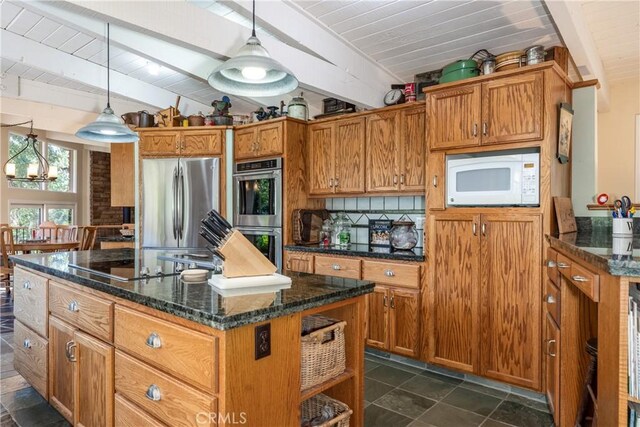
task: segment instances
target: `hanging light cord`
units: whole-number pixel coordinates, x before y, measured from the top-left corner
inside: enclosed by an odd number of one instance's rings
[[[255,0],[253,0],[252,4],[253,9],[252,16],[252,36],[255,37],[256,37],[255,26]]]
[[[110,105],[110,25],[107,21],[107,66],[108,70],[107,79],[107,108],[111,108]]]
[[[24,122],[23,122],[11,124],[3,124],[5,123],[0,124],[0,127],[4,128],[7,127],[13,127],[20,126],[26,124],[30,124],[30,133],[33,133],[33,121],[32,119]]]

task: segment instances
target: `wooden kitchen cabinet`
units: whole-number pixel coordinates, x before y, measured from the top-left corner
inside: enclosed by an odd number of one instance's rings
[[[191,129],[187,128],[168,128],[169,130],[154,130],[150,131],[138,129],[140,137],[139,148],[140,157],[189,157],[218,156],[222,155],[225,135],[225,129],[220,127],[212,127]]]
[[[539,214],[501,214],[497,213],[463,214],[445,212],[433,214],[430,218],[429,235],[429,263],[431,267],[428,308],[428,361],[525,387],[536,389],[540,388],[541,297],[541,220]]]
[[[295,252],[284,251],[284,262],[286,270],[305,273],[314,274],[314,255],[309,253]]]
[[[543,73],[539,71],[504,77],[497,77],[482,83],[464,85],[427,92],[427,121],[429,145],[431,150],[439,150],[537,140],[543,139]]]
[[[191,156],[201,156],[222,155],[222,150],[224,138],[224,130],[185,130],[180,133],[180,155],[184,157]]]
[[[427,183],[425,203],[428,210],[444,210],[446,206],[445,195],[445,156],[444,152],[433,151],[429,153],[427,160]]]
[[[144,132],[139,132],[140,136],[139,147],[139,152],[141,156],[178,156],[180,152],[179,137],[179,131],[146,131]]]
[[[341,120],[325,123],[313,124],[308,127],[309,190],[309,195],[333,195],[363,193],[365,189],[365,120],[362,116],[357,118]]]
[[[76,329],[70,325],[50,315],[49,322],[49,403],[69,421],[72,425],[75,408],[75,388],[74,386],[76,365],[67,356],[67,343],[72,342]]]
[[[284,143],[283,122],[279,121],[274,123],[267,122],[246,128],[236,129],[234,135],[234,160],[241,160],[282,155],[284,150]]]
[[[480,216],[472,214],[447,214],[431,215],[429,230],[430,278],[431,285],[428,289],[429,306],[427,324],[429,341],[427,358],[430,362],[471,373],[479,371],[478,349],[480,336],[479,325],[480,244],[479,233]]]
[[[111,206],[116,207],[130,207],[135,205],[135,162],[134,143],[124,143],[120,144],[111,144],[110,162],[111,196]]]
[[[425,109],[424,105],[417,108],[404,109],[400,111],[400,164],[399,168],[400,180],[400,185],[399,190],[406,192],[424,192],[425,178],[425,171],[426,149],[425,143],[426,135],[426,131],[425,127],[426,119]]]
[[[545,329],[544,352],[546,371],[546,387],[545,392],[550,411],[553,416],[555,425],[560,426],[560,345],[561,341],[560,337],[561,331],[549,313],[545,314]]]
[[[381,285],[376,285],[373,293],[367,295],[366,315],[367,319],[367,332],[366,344],[371,347],[400,354],[409,357],[418,357],[419,329],[419,290],[403,289]]]

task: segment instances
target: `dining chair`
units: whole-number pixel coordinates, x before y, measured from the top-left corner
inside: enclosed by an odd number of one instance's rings
[[[92,250],[96,240],[97,230],[97,226],[84,226],[83,229],[82,235],[79,246],[78,250]]]
[[[78,226],[66,225],[60,225],[56,227],[56,239],[65,242],[78,241]]]
[[[38,238],[54,240],[57,238],[57,225],[53,222],[49,221],[45,221],[38,226],[37,235]]]
[[[0,259],[1,263],[0,268],[0,281],[9,295],[11,291],[11,284],[13,277],[13,264],[8,255],[14,255],[15,253],[14,247],[13,230],[11,227],[0,227]]]

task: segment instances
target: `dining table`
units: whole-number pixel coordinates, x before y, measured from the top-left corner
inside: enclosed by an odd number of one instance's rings
[[[80,241],[60,240],[55,239],[51,240],[39,240],[19,240],[15,241],[13,246],[15,252],[29,253],[33,251],[51,252],[56,251],[68,251],[78,249],[80,244]]]

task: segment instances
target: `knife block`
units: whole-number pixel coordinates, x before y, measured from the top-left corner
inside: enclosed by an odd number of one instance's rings
[[[222,275],[226,278],[232,278],[253,276],[268,275],[274,274],[277,269],[252,243],[237,230],[233,230],[227,239],[217,250],[225,257],[222,271]]]

